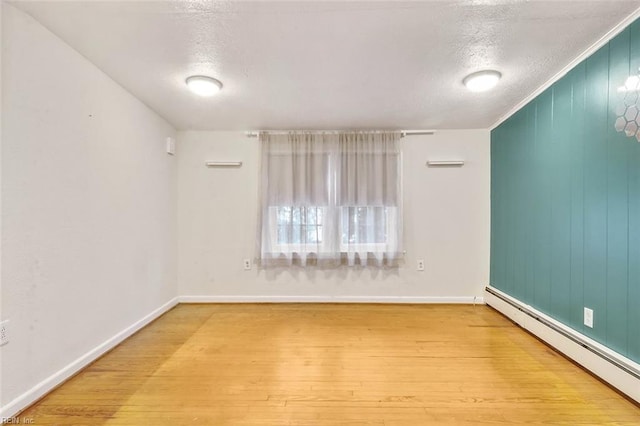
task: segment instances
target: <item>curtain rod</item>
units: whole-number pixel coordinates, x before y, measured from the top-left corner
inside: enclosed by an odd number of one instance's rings
[[[402,130],[398,132],[400,132],[402,137],[418,135],[433,135],[437,132],[434,130]],[[261,131],[248,131],[244,134],[249,138],[257,137]],[[264,131],[273,134],[287,134],[291,132],[295,132],[295,130],[288,131],[282,130],[276,130],[274,131]],[[322,131],[318,130],[314,131],[308,130],[301,130],[300,132],[325,133],[339,133],[339,131]]]

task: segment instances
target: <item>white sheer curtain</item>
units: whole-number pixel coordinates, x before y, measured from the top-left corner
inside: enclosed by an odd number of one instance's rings
[[[258,241],[259,257],[262,265],[332,264],[395,266],[402,256],[401,238],[402,234],[401,161],[399,146],[400,132],[301,133],[286,134],[260,133],[262,158],[261,167],[261,206]]]

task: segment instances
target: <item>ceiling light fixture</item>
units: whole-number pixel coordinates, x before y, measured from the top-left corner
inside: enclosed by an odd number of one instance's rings
[[[199,75],[194,75],[196,76],[191,76],[186,79],[186,83],[189,89],[194,93],[200,96],[206,97],[211,96],[215,94],[221,90],[223,86],[220,81],[211,77]]]
[[[463,79],[463,83],[470,91],[475,92],[482,92],[487,91],[495,87],[502,76],[500,72],[493,70],[485,70],[483,71],[476,72],[469,75]]]

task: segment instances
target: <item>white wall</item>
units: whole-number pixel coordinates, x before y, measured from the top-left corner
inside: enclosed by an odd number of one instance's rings
[[[175,297],[177,277],[176,167],[174,158],[165,153],[165,138],[176,134],[172,127],[79,54],[27,15],[3,3],[2,35],[2,317],[10,319],[10,343],[2,348],[2,377],[0,403],[4,405],[18,398],[62,368]]]
[[[481,296],[489,277],[489,249],[490,189],[489,132],[485,130],[460,131],[440,131],[434,136],[412,136],[402,139],[404,170],[404,229],[406,264],[398,270],[380,271],[374,269],[306,270],[295,268],[272,271],[258,270],[244,271],[242,261],[255,255],[259,145],[255,138],[247,138],[242,132],[178,132],[179,295],[224,296],[230,300],[247,300],[273,297],[277,300],[301,300],[338,298],[345,300],[385,300],[447,298],[442,300],[468,300],[474,296]],[[427,168],[425,162],[429,159],[464,159],[467,163],[461,168]],[[243,167],[226,169],[206,168],[204,162],[217,160],[243,160]],[[416,260],[421,258],[426,260],[426,272],[416,272]]]

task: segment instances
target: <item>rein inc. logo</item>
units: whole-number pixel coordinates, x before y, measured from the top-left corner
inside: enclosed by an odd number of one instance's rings
[[[618,88],[622,103],[618,107],[616,111],[617,118],[614,125],[617,132],[624,132],[627,137],[635,137],[638,142],[640,142],[640,107],[639,102],[640,80],[640,74],[628,77],[624,85]]]

